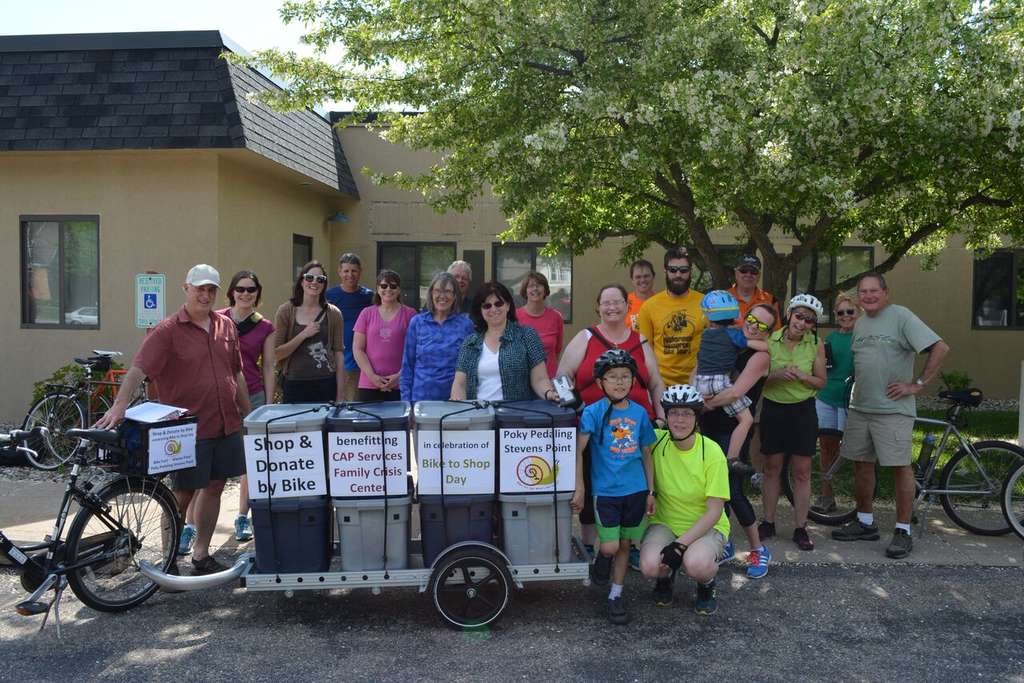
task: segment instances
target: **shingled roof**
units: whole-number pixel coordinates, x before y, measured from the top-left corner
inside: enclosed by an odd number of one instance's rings
[[[228,63],[219,56],[223,51],[243,52],[216,31],[30,36],[0,36],[0,151],[244,148],[354,197],[359,195],[345,156],[329,121],[311,110],[279,113],[248,98],[246,94],[281,87],[257,70]]]

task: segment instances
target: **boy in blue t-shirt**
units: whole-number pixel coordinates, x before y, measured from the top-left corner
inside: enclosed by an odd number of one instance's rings
[[[630,354],[620,349],[609,349],[595,361],[594,376],[606,397],[587,407],[581,416],[577,446],[576,488],[571,505],[578,512],[583,509],[584,494],[583,452],[590,445],[592,488],[600,551],[589,571],[594,585],[605,586],[612,577],[612,584],[608,597],[608,617],[613,624],[625,624],[630,620],[621,598],[631,542],[640,543],[647,525],[647,517],[655,512],[651,447],[657,440],[645,408],[627,398],[637,373],[636,363]]]

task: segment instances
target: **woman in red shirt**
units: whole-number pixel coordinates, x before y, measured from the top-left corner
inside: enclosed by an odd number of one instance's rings
[[[538,334],[545,352],[548,377],[553,377],[557,367],[557,359],[562,350],[564,341],[564,321],[560,312],[545,305],[545,301],[550,295],[550,289],[547,279],[542,273],[531,271],[524,277],[518,293],[525,301],[525,305],[516,308],[516,316],[519,324],[533,328]]]

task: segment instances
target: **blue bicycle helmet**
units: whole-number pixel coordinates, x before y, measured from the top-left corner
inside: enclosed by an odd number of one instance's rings
[[[723,290],[713,290],[705,295],[701,302],[701,309],[709,321],[716,322],[733,321],[739,318],[739,306],[738,302],[734,296],[728,292]]]

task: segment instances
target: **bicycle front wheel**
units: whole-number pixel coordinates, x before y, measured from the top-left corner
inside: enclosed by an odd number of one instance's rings
[[[68,429],[85,427],[86,419],[81,405],[74,394],[66,393],[52,393],[44,396],[33,405],[26,417],[22,428],[27,431],[39,426],[47,427],[49,434],[45,437],[34,437],[25,445],[36,453],[36,457],[28,456],[30,463],[35,467],[42,470],[54,470],[72,458],[82,446],[80,440],[66,437],[65,433]]]
[[[172,493],[158,480],[140,477],[127,477],[113,481],[98,492],[99,506],[83,507],[76,516],[70,528],[67,541],[68,566],[83,562],[83,567],[67,572],[68,582],[75,595],[86,605],[99,611],[116,612],[127,610],[144,602],[158,589],[157,585],[139,571],[139,561],[144,560],[166,572],[177,559],[178,538],[181,526],[176,502]]]
[[[811,458],[810,489],[811,496],[808,517],[816,523],[834,526],[845,524],[856,517],[856,509],[854,475],[854,464],[850,461],[836,456],[836,460],[826,463],[818,453]],[[791,457],[784,461],[784,467],[781,477],[782,492],[792,505],[795,485],[792,479]],[[832,475],[827,480],[826,475]]]
[[[1011,475],[1004,484],[1002,492],[1002,510],[1009,527],[1024,541],[1024,462]]]
[[[1009,533],[1010,527],[1002,511],[1001,497],[1003,484],[1014,470],[1024,462],[1024,450],[1010,443],[999,441],[983,441],[972,444],[973,453],[961,448],[950,460],[941,473],[940,488],[948,493],[940,494],[941,504],[950,519],[959,526],[976,534],[993,536]]]

